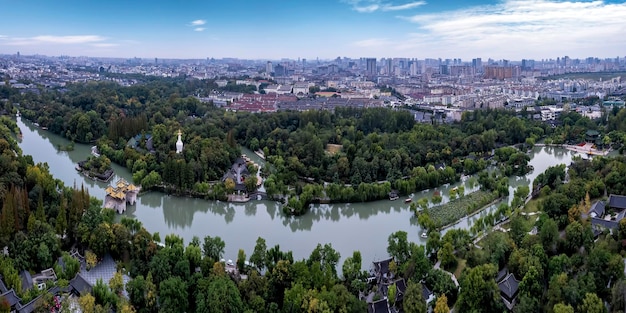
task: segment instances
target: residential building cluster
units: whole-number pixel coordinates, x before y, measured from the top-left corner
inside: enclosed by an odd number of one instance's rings
[[[437,116],[446,116],[447,120],[459,119],[463,111],[487,108],[509,108],[518,110],[535,105],[538,100],[552,99],[559,103],[594,97],[601,99],[615,97],[618,106],[626,93],[626,85],[619,75],[607,75],[605,79],[569,78],[564,74],[626,71],[626,57],[573,59],[566,56],[553,59],[511,61],[475,58],[470,61],[460,59],[364,58],[338,58],[331,60],[282,59],[278,60],[207,59],[187,60],[133,58],[129,59],[70,57],[27,56],[16,54],[12,55],[0,55],[0,85],[9,85],[27,92],[40,92],[40,88],[62,88],[69,83],[92,81],[113,81],[125,86],[136,84],[137,80],[116,74],[135,74],[164,77],[182,77],[214,80],[218,88],[213,90],[198,89],[194,94],[199,100],[235,111],[266,112],[281,110],[333,109],[338,106],[369,107],[388,106],[407,106],[421,109],[423,114],[416,114],[416,119],[426,122]],[[224,91],[231,84],[253,86],[256,94]],[[598,107],[580,108],[581,112],[592,118],[600,118]],[[540,119],[551,120],[558,115],[549,108],[541,108]],[[564,75],[559,78],[546,78],[553,75]]]

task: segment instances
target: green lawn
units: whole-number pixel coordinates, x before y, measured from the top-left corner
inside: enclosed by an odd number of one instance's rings
[[[453,274],[457,279],[459,279],[462,272],[465,269],[467,260],[465,259],[458,259],[458,264],[456,269]]]
[[[529,213],[538,212],[539,210],[539,201],[542,199],[532,199],[522,208],[521,212]]]

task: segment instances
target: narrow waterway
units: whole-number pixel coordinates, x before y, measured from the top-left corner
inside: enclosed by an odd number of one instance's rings
[[[219,236],[226,242],[225,259],[236,259],[238,249],[243,249],[248,256],[252,253],[257,237],[264,237],[269,247],[279,244],[282,250],[292,250],[295,259],[307,258],[318,243],[330,243],[342,256],[340,263],[356,249],[362,253],[364,267],[368,268],[371,261],[386,257],[387,237],[394,232],[402,229],[408,233],[410,241],[424,243],[424,239],[420,237],[421,231],[407,205],[402,200],[390,201],[386,200],[364,203],[317,205],[306,215],[299,217],[290,217],[283,214],[279,203],[268,201],[253,201],[243,204],[238,204],[171,196],[158,192],[149,192],[140,196],[136,205],[128,207],[126,215],[137,218],[151,232],[159,232],[163,239],[166,234],[175,233],[188,242],[195,236]],[[84,177],[74,169],[76,163],[90,156],[90,145],[76,144],[73,151],[60,151],[59,147],[65,146],[70,142],[59,136],[38,128],[28,122],[18,118],[17,122],[24,135],[19,144],[25,155],[32,155],[34,162],[46,162],[53,176],[68,186],[85,186],[93,197],[104,200],[106,183],[101,183]],[[558,164],[569,164],[575,154],[562,148],[546,147],[536,147],[530,155],[534,171],[523,177],[510,178],[511,200],[516,186],[532,184],[535,177],[549,167]],[[446,203],[449,189],[464,184],[467,192],[473,191],[466,180],[456,184],[438,188]],[[132,176],[126,168],[113,164],[116,175],[112,182],[121,177],[131,182]],[[413,202],[422,197],[432,198],[433,190],[416,193],[412,196]],[[461,220],[453,228],[467,228],[475,217]],[[249,151],[245,151],[247,155],[258,163],[263,161]]]

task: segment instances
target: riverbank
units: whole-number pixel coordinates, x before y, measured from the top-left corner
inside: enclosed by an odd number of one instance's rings
[[[279,244],[282,250],[292,251],[295,259],[308,258],[318,243],[332,243],[333,248],[341,254],[340,267],[345,257],[350,256],[354,250],[360,251],[364,260],[375,260],[387,258],[388,235],[400,230],[407,232],[409,241],[425,246],[427,239],[420,237],[421,232],[413,213],[403,201],[390,201],[386,198],[380,201],[339,204],[313,204],[309,212],[297,218],[284,215],[279,202],[255,199],[244,204],[177,196],[155,190],[143,192],[134,206],[128,206],[126,212],[117,218],[124,216],[136,219],[142,223],[150,233],[160,232],[162,239],[168,234],[175,233],[189,243],[194,237],[220,236],[226,244],[224,254],[228,258],[236,258],[239,249],[252,252],[258,236],[264,238],[268,247]],[[50,172],[68,186],[84,186],[91,195],[99,199],[105,199],[107,184],[91,180],[73,170],[75,163],[91,155],[91,145],[76,143],[74,151],[60,151],[55,148],[59,145],[63,146],[71,143],[67,139],[32,126],[29,122],[17,121],[23,133],[23,140],[18,143],[24,154],[32,155],[35,163],[48,162]],[[537,175],[550,166],[570,163],[573,153],[564,149],[536,147],[530,155],[535,171],[522,177],[513,177],[509,179],[511,199],[516,188],[521,185],[530,185]],[[470,179],[438,188],[442,196],[442,203],[449,201],[449,190],[464,185],[466,194],[478,188],[469,183]],[[465,217],[442,231],[442,235],[450,229],[470,229],[474,218]],[[132,176],[127,168],[112,163],[116,178],[123,178],[132,182]],[[421,198],[430,198],[434,192],[430,190],[415,193],[412,198],[415,203]],[[252,158],[259,157],[252,152],[241,150]],[[492,210],[488,208],[480,212],[485,214]],[[369,269],[369,265],[364,263],[363,271]]]
[[[596,155],[601,156],[606,156],[613,150],[609,149],[600,150],[593,148],[593,144],[589,143],[585,143],[584,145],[578,145],[556,144],[552,144],[538,143],[534,146],[543,147],[554,147],[563,148],[575,152],[583,154],[591,155],[596,156]]]

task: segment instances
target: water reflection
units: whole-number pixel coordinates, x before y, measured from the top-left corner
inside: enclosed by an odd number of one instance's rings
[[[334,248],[344,257],[356,250],[362,251],[364,263],[387,256],[386,248],[388,235],[399,230],[407,231],[410,241],[424,243],[424,239],[420,237],[421,231],[408,205],[401,200],[393,201],[385,200],[366,203],[314,205],[308,213],[300,217],[284,216],[281,203],[266,201],[253,201],[243,204],[229,203],[171,196],[158,192],[148,192],[140,195],[137,205],[129,206],[125,215],[137,218],[151,232],[159,232],[163,236],[170,233],[177,233],[188,243],[193,236],[203,237],[207,235],[222,237],[226,243],[225,255],[229,258],[235,258],[239,248],[251,254],[257,237],[266,238],[269,247],[279,243],[282,249],[292,250],[295,258],[307,257],[318,243],[332,243]],[[95,198],[104,199],[104,189],[108,184],[86,179],[74,170],[74,164],[90,155],[90,145],[76,144],[74,151],[59,151],[57,147],[69,145],[68,140],[18,120],[18,126],[22,129],[23,138],[19,145],[25,154],[32,155],[35,162],[47,162],[53,175],[68,185],[84,185]],[[517,186],[528,185],[549,166],[561,163],[569,164],[574,154],[561,148],[537,147],[529,154],[534,171],[523,177],[510,178],[510,201]],[[463,184],[466,194],[478,188],[470,188],[470,179],[458,183],[437,188],[443,199],[442,203],[449,201],[449,190]],[[454,228],[466,228],[488,212],[462,219]],[[113,164],[116,175],[114,179],[123,178],[130,181],[133,176],[123,167]],[[413,202],[425,197],[431,200],[435,189],[412,194]],[[246,153],[258,163],[263,161],[247,150]]]

